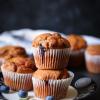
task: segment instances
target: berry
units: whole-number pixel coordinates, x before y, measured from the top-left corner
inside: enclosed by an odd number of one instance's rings
[[[55,100],[54,97],[55,96],[48,96],[47,95],[46,100]]]
[[[28,95],[27,91],[21,90],[20,89],[18,93],[19,97],[24,98],[26,98]]]
[[[8,93],[10,89],[9,87],[5,85],[1,85],[0,88],[0,92]]]

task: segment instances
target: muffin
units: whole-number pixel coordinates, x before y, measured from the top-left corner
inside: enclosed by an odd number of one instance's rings
[[[9,59],[4,62],[4,64],[2,64],[1,68],[2,74],[3,72],[4,81],[5,85],[9,86],[12,90],[17,90],[21,89],[25,90],[29,91],[27,90],[32,90],[32,74],[36,69],[35,65],[34,64],[33,59],[32,59],[28,57],[24,57],[18,56],[20,57],[14,57]]]
[[[71,46],[70,59],[68,65],[68,66],[73,67],[77,67],[85,63],[84,60],[84,52],[87,46],[87,44],[85,40],[80,36],[78,35],[72,34],[67,36],[67,40],[69,41]]]
[[[53,34],[47,33],[49,34],[43,33],[45,34],[42,34],[38,36],[33,40],[32,44],[33,48],[33,52],[35,63],[38,69],[62,69],[66,67],[69,59],[70,47],[70,46],[69,42],[58,33],[51,33]]]
[[[86,62],[87,70],[92,73],[100,73],[100,45],[91,45],[89,46],[88,46],[86,50],[85,55]]]
[[[3,60],[10,58],[18,56],[27,56],[26,52],[24,48],[19,46],[9,46],[11,45],[7,46],[0,47],[0,65],[5,61]]]
[[[67,93],[68,87],[70,84],[74,76],[75,75],[71,72],[68,72],[67,69],[62,69],[64,70],[38,70],[34,73],[32,77],[33,85],[35,96],[39,98],[44,98],[44,100],[46,96],[54,96],[56,99],[63,98],[65,97]]]

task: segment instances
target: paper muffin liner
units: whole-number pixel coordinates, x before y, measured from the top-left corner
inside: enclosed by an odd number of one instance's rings
[[[89,53],[85,52],[85,57],[86,61],[91,61],[96,64],[99,64],[100,66],[100,55],[90,55]]]
[[[61,98],[65,97],[67,93],[68,87],[71,83],[72,79],[73,79],[74,75],[73,73],[69,71],[70,72],[68,72],[70,76],[68,77],[70,78],[55,80],[50,79],[47,81],[41,80],[34,77],[32,77],[34,92],[36,97],[41,98],[45,98],[47,96],[54,96],[56,98]]]
[[[70,53],[70,57],[69,61],[68,66],[75,67],[77,67],[84,63],[85,59],[84,60],[84,55],[85,49],[80,49],[82,50],[72,51]]]
[[[90,55],[86,50],[85,54],[86,66],[88,71],[94,73],[100,73],[100,55]]]
[[[32,90],[33,85],[32,84],[32,74],[22,74],[14,72],[8,71],[5,69],[4,68],[3,64],[1,67],[2,74],[3,72],[4,81],[5,85],[9,86],[12,90],[21,90],[19,89],[28,90],[26,91]]]
[[[82,50],[72,51],[71,50],[70,55],[76,56],[84,53],[85,49],[80,49]]]
[[[1,66],[4,62],[4,59],[2,58],[0,58],[0,73],[1,71]]]
[[[40,53],[40,49],[38,48],[33,48],[33,54],[35,61],[35,63],[38,69],[62,69],[66,67],[68,63],[69,59],[70,52],[70,48],[60,49],[48,49],[45,51],[43,57]]]

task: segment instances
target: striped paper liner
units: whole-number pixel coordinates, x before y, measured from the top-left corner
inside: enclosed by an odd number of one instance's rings
[[[26,91],[31,90],[33,89],[32,86],[33,88],[32,83],[32,73],[30,74],[22,74],[14,72],[8,71],[2,67],[4,66],[2,64],[1,69],[3,74],[4,80],[5,85],[9,86],[12,90],[21,90],[19,89],[28,90]]]
[[[33,48],[33,54],[35,61],[35,63],[38,69],[64,69],[68,64],[70,52],[70,49],[69,48],[61,49],[49,49],[44,52],[44,55],[41,55],[40,52],[39,48]]]
[[[69,78],[65,79],[54,80],[50,79],[47,81],[41,80],[34,77],[32,77],[34,92],[36,97],[41,98],[45,98],[47,96],[53,96],[57,98],[64,98],[65,97],[67,93],[68,87],[71,83],[72,79],[73,79],[74,75],[73,73],[69,71],[69,76],[70,74]]]

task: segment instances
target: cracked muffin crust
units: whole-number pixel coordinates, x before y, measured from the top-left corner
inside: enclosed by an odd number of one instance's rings
[[[0,47],[0,58],[2,58],[6,59],[18,56],[27,56],[26,52],[24,48],[19,46],[14,46],[8,45],[10,46],[6,46]]]
[[[67,69],[62,69],[64,70],[38,70],[33,73],[33,77],[37,78],[41,80],[46,80],[55,79],[53,80],[61,79],[65,79],[69,77],[69,73],[68,75]]]
[[[23,57],[17,56],[19,57],[14,57],[9,59],[5,61],[4,65],[3,65],[6,70],[18,73],[33,73],[36,69],[34,62],[35,61],[31,58],[27,57]]]
[[[73,34],[69,35],[68,35],[67,39],[70,43],[71,47],[71,50],[74,50],[72,51],[77,50],[84,49],[88,46],[87,45],[86,41],[83,39],[84,38],[79,35]]]
[[[49,34],[51,33],[45,33],[40,35],[33,40],[32,46],[35,47],[39,47],[41,45],[47,49],[56,49],[69,48],[70,46],[69,42],[58,33],[54,32],[56,33]]]

